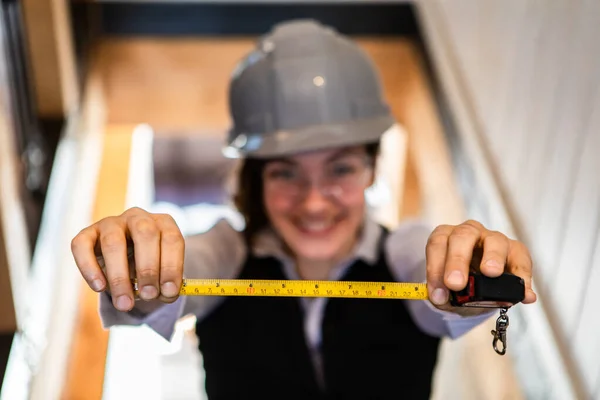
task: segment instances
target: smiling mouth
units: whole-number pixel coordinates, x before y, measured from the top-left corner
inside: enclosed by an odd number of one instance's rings
[[[325,235],[331,232],[339,223],[344,217],[339,217],[334,219],[314,221],[302,220],[302,219],[295,221],[294,225],[298,230],[304,234],[311,235]]]

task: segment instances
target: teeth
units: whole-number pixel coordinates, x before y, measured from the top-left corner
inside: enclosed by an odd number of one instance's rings
[[[323,231],[329,229],[333,224],[330,222],[321,221],[317,222],[313,221],[310,222],[304,221],[302,222],[301,223],[301,227],[305,230],[309,231],[310,232],[318,232]]]

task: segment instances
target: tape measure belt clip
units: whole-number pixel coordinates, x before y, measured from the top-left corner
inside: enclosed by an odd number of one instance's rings
[[[450,291],[450,304],[456,307],[491,308],[500,308],[500,315],[496,321],[496,329],[491,331],[493,338],[492,345],[497,354],[502,355],[506,354],[507,344],[507,329],[509,325],[509,319],[507,313],[508,309],[518,303],[522,302],[525,297],[525,284],[523,279],[511,273],[506,273],[494,278],[475,273],[470,273],[467,285],[462,291]]]

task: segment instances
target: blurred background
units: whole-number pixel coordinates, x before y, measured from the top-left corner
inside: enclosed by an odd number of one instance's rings
[[[171,213],[186,234],[207,230],[220,216],[241,223],[228,204],[226,186],[233,163],[220,152],[229,122],[226,100],[228,79],[236,63],[274,23],[293,18],[314,18],[352,36],[373,58],[381,74],[387,98],[400,124],[386,134],[380,180],[373,197],[382,222],[392,227],[408,218],[419,217],[436,224],[459,223],[470,217],[526,243],[533,254],[537,304],[511,308],[507,356],[497,356],[491,347],[495,317],[457,341],[444,341],[435,378],[434,399],[600,399],[600,81],[600,1],[562,0],[267,1],[147,1],[1,0],[0,21],[0,399],[203,399],[201,355],[196,349],[192,320],[182,321],[172,342],[167,343],[144,327],[101,329],[97,311],[97,296],[84,285],[71,256],[70,239],[88,224],[133,206]]]

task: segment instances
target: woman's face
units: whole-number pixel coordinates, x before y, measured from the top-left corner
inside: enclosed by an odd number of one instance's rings
[[[372,184],[373,178],[372,160],[370,160],[363,147],[327,150],[297,155],[267,163],[263,172],[264,188],[264,201],[267,215],[271,223],[297,258],[308,260],[325,261],[340,259],[352,249],[365,212],[365,200],[364,191]]]

